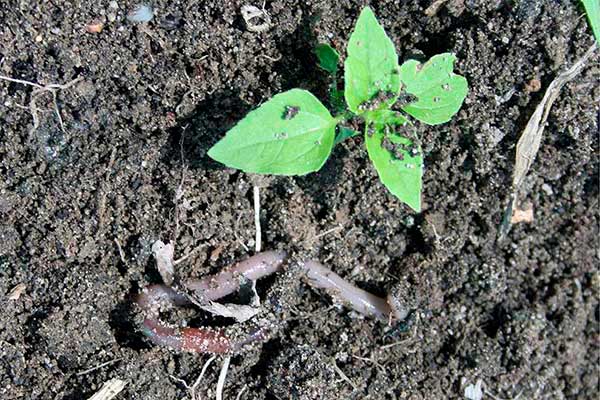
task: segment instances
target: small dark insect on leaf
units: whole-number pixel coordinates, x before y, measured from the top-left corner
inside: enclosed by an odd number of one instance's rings
[[[369,124],[369,126],[367,128],[367,133],[369,137],[373,136],[374,132],[375,134],[375,128],[374,130],[373,124]]]
[[[408,151],[406,145],[398,143],[394,143],[388,138],[387,134],[383,139],[381,146],[391,154],[394,159],[399,160],[404,160],[404,152]]]
[[[402,92],[398,97],[395,106],[400,107],[402,107],[415,102],[419,99],[415,96],[406,92]]]
[[[382,147],[387,150],[391,152],[392,152],[396,149],[395,148],[394,144],[390,141],[388,137],[387,136],[383,139],[382,143]]]
[[[300,110],[300,108],[296,106],[285,106],[285,111],[283,117],[286,120],[290,120],[294,118],[298,113]]]
[[[370,100],[366,101],[359,105],[359,110],[363,111],[367,111],[367,110],[371,111],[379,109],[381,105],[395,97],[395,92],[383,91],[383,90],[377,92]]]

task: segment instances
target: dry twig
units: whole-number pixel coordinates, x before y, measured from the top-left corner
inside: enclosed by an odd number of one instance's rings
[[[115,358],[117,359],[110,360],[108,361],[95,366],[87,369],[83,371],[76,373],[76,376],[82,376],[99,369],[121,360],[121,358]]]
[[[51,93],[53,100],[54,110],[60,125],[61,130],[66,133],[63,120],[57,102],[57,90],[66,90],[82,80],[81,76],[65,84],[54,84],[42,85],[32,82],[0,75],[0,80],[3,80],[30,86],[35,88],[30,95],[30,101],[28,107],[23,107],[28,109],[32,117],[33,122],[33,126],[29,132],[30,138],[39,126],[40,122],[38,114],[39,110],[37,107],[37,101],[40,96],[45,93]]]
[[[516,207],[520,188],[535,158],[540,146],[545,124],[551,108],[564,85],[575,78],[581,72],[596,50],[595,42],[578,61],[571,67],[557,76],[550,84],[542,100],[529,120],[517,144],[515,164],[513,173],[512,192],[508,206],[505,212],[502,224],[500,228],[500,237],[503,238],[508,232],[510,228],[513,211]]]
[[[117,379],[112,379],[106,382],[105,382],[101,389],[92,396],[87,400],[110,400],[116,397],[124,388],[126,384],[124,381]]]
[[[343,380],[352,386],[352,387],[354,391],[358,390],[358,388],[348,377],[337,365],[335,361],[334,359],[332,364],[334,369],[342,379]]]
[[[429,17],[432,17],[436,15],[441,8],[448,0],[434,0],[430,6],[426,9],[424,13]]]
[[[253,188],[254,200],[254,219],[256,232],[255,237],[255,250],[257,254],[261,251],[262,243],[262,239],[260,217],[260,191],[259,187],[255,185]]]
[[[216,400],[221,400],[223,399],[222,395],[225,382],[230,362],[231,358],[231,356],[226,356],[224,359],[221,370],[218,380],[216,394]]]
[[[182,379],[174,377],[175,376],[170,375],[171,378],[183,384],[188,391],[192,400],[200,400],[200,397],[196,394],[197,389],[201,382],[207,370],[210,365],[216,358],[216,356],[212,356],[206,361],[201,370],[200,374],[194,383],[191,387]]]

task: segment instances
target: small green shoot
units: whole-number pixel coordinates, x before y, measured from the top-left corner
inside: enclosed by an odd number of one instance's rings
[[[597,44],[600,45],[600,0],[582,0],[589,22],[596,40]]]
[[[445,123],[460,109],[468,90],[466,78],[452,73],[456,57],[449,53],[436,55],[423,64],[411,59],[400,65],[394,46],[370,8],[366,7],[361,13],[349,41],[344,66],[344,91],[339,90],[337,86],[339,55],[330,45],[322,44],[315,49],[319,67],[332,75],[332,83],[329,89],[331,109],[338,115],[332,116],[326,107],[308,91],[297,89],[278,94],[245,117],[208,151],[210,157],[230,167],[253,173],[284,175],[302,175],[319,170],[331,153],[333,146],[359,133],[345,125],[357,116],[365,125],[365,142],[369,156],[382,182],[390,192],[417,212],[421,209],[423,158],[420,143],[409,117],[430,125]]]
[[[337,74],[339,59],[339,55],[337,51],[328,44],[319,44],[315,49],[315,53],[318,59],[320,67],[334,76]]]

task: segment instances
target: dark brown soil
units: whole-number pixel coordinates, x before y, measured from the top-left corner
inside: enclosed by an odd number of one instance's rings
[[[246,386],[242,399],[430,399],[463,398],[464,386],[482,379],[489,394],[508,399],[591,399],[597,397],[600,336],[598,299],[600,287],[598,234],[599,162],[598,106],[600,97],[598,59],[562,91],[551,112],[540,152],[526,181],[522,203],[534,206],[534,222],[515,225],[504,242],[497,241],[499,224],[509,196],[516,140],[551,80],[592,45],[592,36],[577,0],[451,0],[432,18],[423,14],[430,1],[379,1],[370,3],[399,50],[401,60],[449,51],[458,54],[458,71],[469,79],[470,92],[463,108],[451,122],[437,127],[420,126],[426,159],[423,212],[417,216],[386,191],[370,164],[361,137],[339,145],[321,172],[303,177],[262,179],[263,248],[289,250],[296,259],[315,258],[363,288],[382,295],[402,282],[419,305],[403,328],[390,333],[383,324],[357,316],[344,307],[333,307],[331,298],[302,284],[293,270],[259,283],[259,293],[279,324],[268,343],[233,357],[225,388],[225,399],[233,399]],[[325,100],[327,77],[316,68],[312,48],[322,40],[342,51],[362,5],[360,1],[268,1],[266,6],[275,26],[264,34],[247,32],[239,11],[244,2],[154,1],[156,16],[146,27],[125,20],[134,5],[119,1],[116,10],[107,2],[0,2],[0,74],[45,84],[83,80],[57,94],[65,129],[61,130],[49,92],[38,97],[39,126],[33,130],[32,114],[18,105],[28,105],[34,88],[0,80],[0,399],[86,399],[111,377],[128,381],[121,399],[189,399],[187,389],[171,376],[193,383],[208,356],[180,354],[149,344],[140,333],[131,297],[146,284],[160,281],[150,249],[154,240],[171,240],[175,231],[174,198],[185,172],[176,256],[206,244],[178,271],[186,278],[213,272],[252,252],[254,232],[251,189],[257,177],[226,169],[207,158],[206,151],[246,112],[274,94],[293,87],[307,88]],[[221,358],[209,368],[198,390],[206,398],[214,398]],[[216,324],[208,315],[187,311],[189,324]],[[86,33],[85,24],[105,21],[102,33]],[[27,287],[16,301],[7,296],[20,283]],[[540,79],[543,90],[531,93],[532,79]],[[109,361],[114,362],[82,374],[85,370]],[[336,365],[353,384],[340,378]]]

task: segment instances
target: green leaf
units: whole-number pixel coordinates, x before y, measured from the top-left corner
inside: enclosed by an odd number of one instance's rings
[[[433,125],[439,124],[449,121],[454,114],[459,110],[466,96],[468,88],[467,80],[463,77],[453,73],[453,65],[456,58],[452,53],[444,53],[432,57],[428,62],[422,64],[414,60],[406,61],[400,68],[400,79],[406,92],[417,97],[417,101],[401,107],[402,109],[420,121]]]
[[[334,146],[342,142],[347,139],[358,135],[360,133],[351,129],[346,127],[340,126],[339,127],[339,131],[336,137],[335,136]]]
[[[250,112],[217,143],[207,152],[210,157],[232,168],[240,169],[246,172],[285,175],[302,175],[319,170],[330,154],[335,136],[335,126],[337,122],[315,96],[305,90],[293,89],[275,96],[257,109]]]
[[[407,125],[407,119],[392,111],[384,110],[366,114],[366,127],[365,140],[369,156],[375,167],[382,182],[390,192],[417,212],[421,211],[421,197],[423,166],[423,158],[421,149],[416,138],[409,139],[410,125]]]
[[[315,52],[319,62],[319,66],[326,71],[335,76],[337,73],[339,58],[339,54],[334,48],[327,44],[322,44],[316,45]]]
[[[366,7],[361,13],[349,40],[347,52],[348,56],[345,61],[345,94],[346,102],[350,110],[358,114],[366,110],[373,110],[393,104],[398,95],[400,88],[400,81],[398,73],[398,59],[392,42],[386,34],[383,28],[377,21],[375,16],[370,8]]]
[[[344,95],[342,91],[336,89],[336,82],[334,81],[330,87],[329,93],[330,95],[330,101],[331,109],[338,113],[343,113],[346,109],[344,99]]]
[[[589,22],[598,45],[600,46],[600,0],[582,0]]]

